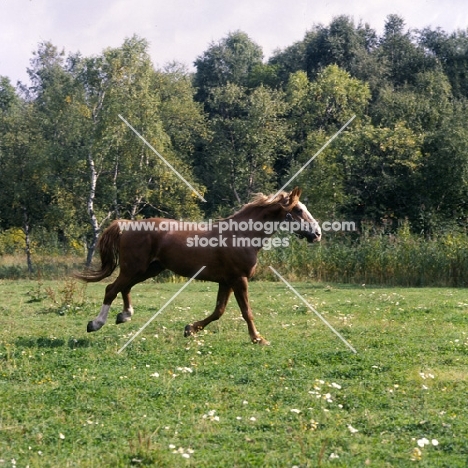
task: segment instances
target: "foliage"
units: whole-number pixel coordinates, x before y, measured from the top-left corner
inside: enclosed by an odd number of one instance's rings
[[[353,219],[358,222],[362,220],[369,220],[378,223],[383,223],[393,222],[395,228],[399,220],[406,219],[415,219],[414,193],[417,193],[418,175],[422,163],[421,159],[420,142],[417,134],[401,124],[397,124],[394,128],[376,127],[367,124],[357,128],[355,132],[350,132],[337,144],[338,150],[342,155],[337,157],[345,174],[343,186],[347,197],[343,204],[343,211],[349,219]]]
[[[364,112],[370,98],[370,92],[368,86],[335,65],[330,65],[323,70],[313,83],[308,80],[305,72],[301,71],[291,75],[286,91],[290,109],[287,121],[291,122],[294,158],[286,167],[287,176],[290,177],[311,160],[341,126],[353,116],[357,116],[358,121],[365,117]],[[295,183],[303,187],[304,198],[310,205],[315,207],[314,215],[322,219],[329,219],[337,214],[338,207],[343,206],[348,195],[344,187],[345,181],[345,173],[342,157],[327,150],[314,161],[312,166],[300,174]],[[344,149],[340,147],[340,152]]]
[[[468,30],[458,30],[451,33],[448,33],[439,28],[432,30],[427,28],[420,31],[420,43],[435,56],[442,67],[445,75],[447,76],[451,84],[453,91],[454,97],[468,97],[468,86],[466,78],[466,69],[468,65]]]
[[[207,51],[205,52],[195,60],[196,72],[194,78],[194,85],[197,89],[197,99],[207,104],[209,110],[209,102],[207,102],[213,89],[224,86],[230,83],[240,86],[246,86],[249,81],[249,74],[262,64],[263,53],[261,47],[252,41],[246,34],[241,31],[237,31],[229,34],[218,43],[211,43]]]
[[[247,94],[244,88],[231,83],[223,87],[219,87],[214,90],[209,103],[214,115],[210,120],[211,138],[207,143],[197,170],[199,176],[206,186],[210,186],[208,208],[213,210],[235,206],[239,207],[250,200],[253,194],[258,192],[271,193],[275,186],[275,161],[286,142],[287,125],[283,117],[286,109],[281,93],[262,86]]]
[[[0,231],[0,255],[9,254],[13,254],[20,251],[24,250],[25,241],[24,237],[24,233],[21,229],[17,228],[12,228],[5,231]]]

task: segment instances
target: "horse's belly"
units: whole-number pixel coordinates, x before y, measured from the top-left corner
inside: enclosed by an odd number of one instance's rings
[[[257,261],[257,256],[255,251],[236,248],[225,246],[195,246],[185,239],[178,239],[171,235],[171,242],[166,242],[170,239],[164,239],[159,248],[155,259],[162,263],[166,269],[168,269],[179,275],[186,277],[192,277],[198,272],[197,279],[218,282],[227,282],[229,279],[242,276],[249,277],[253,274]],[[202,271],[198,271],[203,267]]]

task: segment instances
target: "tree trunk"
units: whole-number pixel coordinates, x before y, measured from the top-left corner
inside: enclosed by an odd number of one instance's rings
[[[119,203],[118,196],[117,179],[118,175],[119,165],[119,159],[117,154],[117,158],[114,169],[113,181],[114,197],[114,204],[115,216],[118,220],[120,217]]]
[[[231,166],[231,175],[230,182],[231,188],[233,191],[234,195],[236,199],[239,204],[242,204],[241,200],[236,189],[235,184],[235,168],[233,159],[230,160]]]
[[[87,206],[87,212],[89,216],[89,220],[91,227],[92,231],[92,235],[91,239],[87,244],[87,249],[88,249],[86,262],[86,266],[89,267],[91,263],[97,244],[98,239],[100,231],[100,227],[94,211],[94,203],[98,176],[91,150],[88,155],[88,161],[90,169],[90,186],[88,195]]]
[[[28,271],[30,274],[33,273],[33,268],[31,255],[30,238],[30,231],[29,220],[26,207],[23,207],[23,230],[25,234],[25,248],[27,263]]]
[[[96,192],[96,188],[99,176],[95,163],[92,150],[92,143],[88,153],[88,161],[90,172],[90,183],[87,204],[87,211],[92,232],[91,240],[87,244],[87,254],[86,265],[88,268],[91,264],[94,253],[96,249],[101,227],[97,219],[94,209],[94,204]],[[102,92],[99,96],[96,106],[93,110],[92,116],[94,129],[93,129],[94,133],[98,124],[98,115],[103,105],[106,92]]]

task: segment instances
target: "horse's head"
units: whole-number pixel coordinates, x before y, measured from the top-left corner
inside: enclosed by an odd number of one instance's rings
[[[302,238],[306,238],[309,243],[321,240],[321,230],[318,223],[310,213],[305,205],[301,202],[299,200],[302,190],[296,187],[292,191],[289,195],[288,205],[286,207],[287,214],[285,220],[290,222],[292,227],[292,231],[300,237]]]

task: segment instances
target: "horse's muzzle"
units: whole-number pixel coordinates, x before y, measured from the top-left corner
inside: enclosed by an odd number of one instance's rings
[[[319,242],[321,239],[321,233],[318,233],[310,231],[301,231],[296,233],[297,236],[302,239],[306,239],[308,243]]]

